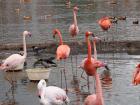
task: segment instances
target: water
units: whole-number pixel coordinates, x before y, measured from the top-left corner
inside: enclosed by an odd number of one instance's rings
[[[57,41],[52,38],[52,30],[55,28],[59,28],[62,33],[64,41],[71,41],[73,40],[68,33],[69,26],[72,22],[72,8],[76,3],[79,8],[78,17],[77,15],[80,34],[76,38],[83,41],[84,39],[84,34],[86,30],[93,31],[96,35],[105,40],[109,40],[124,41],[128,40],[131,41],[136,40],[140,40],[139,32],[140,32],[139,24],[134,26],[133,21],[136,20],[140,20],[140,10],[139,6],[140,4],[139,0],[87,0],[83,0],[71,1],[71,7],[66,6],[64,0],[32,0],[32,2],[24,3],[20,3],[20,0],[0,0],[0,44],[9,44],[22,43],[22,31],[27,30],[31,31],[33,35],[31,38],[27,38],[27,43],[29,44],[40,43],[53,42]],[[133,71],[136,65],[139,61],[140,57],[139,55],[129,55],[126,53],[108,53],[106,54],[99,54],[98,59],[102,60],[108,64],[111,70],[110,72],[104,70],[103,68],[98,71],[101,75],[101,80],[103,88],[103,92],[105,103],[105,105],[140,105],[139,90],[140,92],[139,86],[134,86],[131,84]],[[30,82],[26,74],[25,70],[24,70],[20,72],[6,72],[0,71],[0,105],[39,105],[39,100],[36,93],[38,88],[36,88],[37,82]],[[79,54],[77,57],[77,65],[76,62],[76,56],[72,55],[66,60],[66,65],[68,88],[69,89],[68,96],[70,97],[71,101],[70,105],[82,105],[84,99],[88,91],[87,87],[81,88],[82,85],[86,84],[86,81],[79,77],[82,71],[82,70],[77,67],[80,63],[87,55]],[[100,28],[97,23],[98,19],[103,16],[127,16],[126,20],[122,20],[118,21],[118,24],[114,24],[108,32],[103,32]],[[63,69],[64,63],[65,62],[57,62],[59,67],[53,69],[51,73],[48,81],[48,85],[53,85],[61,87],[60,76],[60,70]],[[37,58],[33,52],[29,52],[27,60],[27,69],[32,67]],[[76,67],[77,69],[78,79],[80,80],[79,89],[76,85],[72,84],[72,67],[75,74]],[[14,53],[18,51],[1,51],[0,56],[1,60]],[[94,83],[93,78],[90,78],[90,93],[94,92]],[[62,88],[66,89],[65,88],[65,82],[63,77]],[[26,16],[25,18],[31,17],[31,20],[23,20],[24,16]],[[44,56],[55,56],[52,54],[46,55],[46,53],[43,53]],[[102,46],[106,49],[106,45]],[[80,91],[82,92],[76,92],[75,90]],[[114,1],[117,4],[113,4]],[[71,62],[71,56],[73,57]],[[14,84],[13,88],[11,84]]]
[[[138,55],[127,55],[127,53],[112,53],[108,54],[100,54],[98,55],[98,59],[99,59],[107,63],[108,63],[110,70],[109,72],[102,68],[98,71],[100,74],[100,76],[102,84],[103,92],[105,103],[105,105],[138,105],[140,104],[139,95],[139,90],[140,92],[139,86],[133,86],[131,82],[134,69],[136,65],[139,61],[140,56]],[[23,71],[19,72],[6,72],[0,71],[0,101],[1,103],[5,103],[1,105],[11,105],[11,103],[13,103],[12,105],[38,105],[39,103],[39,99],[37,95],[37,82],[30,82],[25,71],[24,69]],[[70,105],[82,105],[83,102],[85,98],[88,91],[88,87],[81,88],[81,86],[85,85],[86,81],[80,77],[82,70],[78,68],[77,67],[78,80],[81,80],[80,81],[79,85],[74,85],[72,82],[72,66],[75,74],[76,67],[81,64],[79,63],[87,56],[85,55],[78,55],[77,58],[77,66],[76,63],[76,56],[74,55],[69,57],[66,61],[65,66],[66,64],[66,70],[68,89],[68,97],[69,95],[71,101]],[[58,66],[57,68],[53,67],[48,81],[48,85],[52,85],[56,86],[61,87],[61,83],[60,70],[62,70],[64,66],[64,62],[63,61],[61,62],[57,62]],[[37,59],[37,57],[31,52],[28,53],[27,62],[27,68],[33,68],[32,66]],[[90,93],[94,93],[94,80],[91,76],[90,79]],[[65,85],[64,76],[62,79],[62,88],[66,89],[65,88]],[[9,55],[15,52],[8,51],[5,56]],[[13,90],[11,85],[12,83],[15,85]],[[50,54],[51,55],[44,54],[44,55],[49,56],[55,56]],[[71,58],[72,56],[72,60],[71,62]]]
[[[79,9],[78,16],[77,15],[80,32],[80,33],[77,37],[78,40],[83,40],[85,31],[88,30],[93,31],[96,35],[101,37],[102,38],[108,38],[108,40],[138,40],[140,39],[139,34],[139,24],[134,26],[133,21],[136,20],[140,20],[139,18],[140,14],[139,3],[140,5],[139,0],[111,0],[113,1],[107,0],[83,0],[71,1],[71,7],[69,8],[64,4],[67,3],[63,0],[58,0],[60,1],[54,0],[39,0],[41,1],[35,0],[30,0],[31,2],[24,3],[19,0],[11,0],[13,1],[5,0],[1,0],[0,2],[1,6],[0,15],[0,38],[1,36],[0,42],[1,44],[5,44],[22,43],[22,37],[21,35],[24,30],[28,30],[32,32],[32,38],[27,40],[29,44],[30,43],[43,43],[51,41],[51,42],[54,41],[52,37],[52,31],[54,28],[58,28],[61,30],[63,37],[64,41],[69,41],[73,40],[68,33],[68,29],[71,23],[73,18],[72,13],[72,9],[75,4],[78,5]],[[112,28],[107,32],[100,32],[102,31],[97,22],[100,18],[104,16],[125,16],[127,17],[126,21],[118,21],[118,24],[113,24]],[[29,17],[29,20],[25,20],[23,16]],[[112,4],[112,2],[114,2],[117,4]]]

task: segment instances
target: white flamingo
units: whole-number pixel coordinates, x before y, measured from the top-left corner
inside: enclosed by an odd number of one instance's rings
[[[76,5],[73,9],[73,14],[74,20],[73,24],[71,24],[69,28],[69,32],[72,37],[76,36],[79,32],[79,30],[77,22],[77,17],[76,16],[77,12],[79,9]]]
[[[27,35],[31,36],[31,33],[27,31],[24,31],[23,34],[23,44],[24,54],[23,55],[17,54],[13,54],[4,60],[0,67],[1,70],[6,70],[4,71],[11,70],[22,70],[24,65],[25,60],[27,56],[26,42],[25,38]]]
[[[50,86],[46,87],[46,81],[42,79],[43,80],[40,80],[37,86],[38,90],[38,95],[40,99],[40,103],[42,103],[44,105],[63,105],[65,102],[66,104],[69,103],[69,99],[67,95],[66,96],[66,92],[62,89],[58,87],[52,86]]]

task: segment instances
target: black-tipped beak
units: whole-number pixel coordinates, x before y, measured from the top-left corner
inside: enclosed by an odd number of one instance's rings
[[[108,66],[106,64],[105,68],[106,70],[110,70]]]
[[[42,96],[38,95],[39,98],[42,98],[40,97]]]
[[[28,35],[31,37],[32,35],[29,31]]]
[[[95,36],[92,32],[91,36],[92,34],[92,37],[96,37]]]
[[[53,35],[53,38],[55,38],[55,35]]]

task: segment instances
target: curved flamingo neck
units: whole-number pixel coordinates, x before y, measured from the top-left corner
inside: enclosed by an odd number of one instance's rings
[[[77,11],[73,10],[74,21],[74,25],[77,26],[77,21],[76,12]]]
[[[104,105],[103,95],[102,92],[102,88],[100,78],[98,72],[97,74],[97,70],[95,74],[96,86],[96,98],[97,96],[96,101],[97,101],[99,105]]]
[[[94,51],[94,59],[97,60],[97,54],[96,45],[96,41],[93,41]]]
[[[25,40],[26,35],[23,34],[23,46],[24,54],[23,55],[26,59],[27,55],[27,51],[26,44],[26,38]]]
[[[58,30],[57,29],[57,34],[59,38],[59,45],[62,45],[63,43],[61,32]]]
[[[86,38],[88,49],[88,60],[91,60],[91,46],[90,41],[87,35]]]

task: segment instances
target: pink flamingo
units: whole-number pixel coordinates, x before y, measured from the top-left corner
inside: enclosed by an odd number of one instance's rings
[[[24,31],[23,34],[23,44],[24,54],[23,55],[17,54],[13,54],[4,60],[0,67],[0,69],[7,71],[8,70],[22,70],[24,65],[25,60],[27,56],[27,52],[26,43],[25,37],[29,35],[30,37],[31,35],[31,33],[27,31]]]
[[[140,84],[140,65],[139,63],[136,67],[135,71],[134,71],[132,83],[135,85],[136,85]]]
[[[85,102],[84,100],[84,105],[104,105],[104,98],[103,97],[101,83],[100,78],[98,73],[96,71],[95,75],[96,85],[96,94],[92,94],[86,97]]]
[[[97,56],[96,52],[97,54],[96,49],[96,41],[100,40],[99,39],[99,38],[94,36],[92,32],[87,31],[85,34],[86,40],[88,47],[88,54],[87,58],[85,58],[82,62],[80,67],[83,68],[88,76],[93,76],[96,72],[97,68],[102,67],[106,67],[107,65],[102,62],[98,60],[97,61]],[[94,58],[92,58],[91,51],[91,46],[89,38],[89,37],[91,34],[94,38]]]
[[[111,27],[111,22],[109,18],[110,17],[104,17],[102,18],[98,21],[98,22],[101,28],[106,31]]]
[[[54,29],[53,32],[53,34],[54,38],[56,34],[57,36],[58,34],[59,38],[60,42],[59,40],[59,45],[56,52],[56,59],[59,60],[65,59],[69,57],[70,51],[70,47],[67,45],[63,44],[62,36],[60,31],[58,29]],[[65,66],[65,61],[64,64],[64,72],[63,70],[65,79],[66,87],[66,92],[67,90],[67,84],[66,79]]]
[[[77,24],[77,20],[76,16],[77,12],[79,9],[76,5],[73,9],[73,14],[74,20],[73,24],[71,24],[69,28],[69,32],[72,37],[76,36],[79,32],[79,29]]]
[[[59,41],[60,39],[59,44],[59,45],[56,52],[56,59],[59,60],[68,58],[70,53],[70,47],[67,45],[63,44],[62,36],[60,31],[58,29],[54,29],[53,32],[53,36],[54,38],[56,34],[57,35],[59,36]]]

